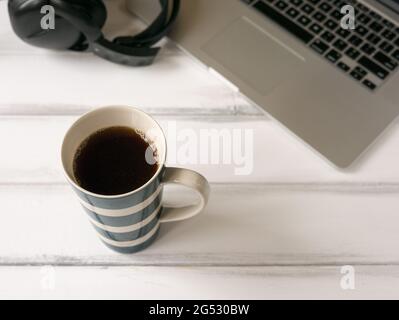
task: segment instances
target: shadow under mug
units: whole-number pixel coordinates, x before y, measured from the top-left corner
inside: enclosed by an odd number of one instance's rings
[[[143,250],[153,243],[156,238],[162,223],[179,221],[191,218],[202,212],[208,202],[210,187],[206,179],[198,173],[190,170],[178,168],[170,168],[165,166],[167,148],[165,135],[157,122],[145,113],[135,108],[124,106],[112,106],[96,109],[84,115],[74,123],[65,136],[62,147],[61,155],[63,167],[68,181],[77,195],[79,200],[102,241],[110,248],[121,253],[133,253]],[[76,181],[73,172],[73,160],[79,146],[85,139],[98,130],[114,126],[123,126],[138,130],[143,133],[156,151],[158,165],[158,169],[154,176],[143,186],[131,192],[115,196],[107,196],[92,193],[80,187]],[[173,208],[162,206],[162,200],[163,188],[166,183],[180,184],[192,189],[199,194],[199,202],[190,206]]]

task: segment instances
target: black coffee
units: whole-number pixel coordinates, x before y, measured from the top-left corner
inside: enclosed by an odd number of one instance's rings
[[[102,129],[88,137],[80,146],[75,156],[73,165],[74,175],[79,185],[86,190],[97,194],[106,195],[118,195],[130,192],[142,186],[152,178],[158,169],[158,165],[149,163],[146,159],[146,153],[151,156],[155,152],[137,131],[127,127],[109,127],[111,128]]]

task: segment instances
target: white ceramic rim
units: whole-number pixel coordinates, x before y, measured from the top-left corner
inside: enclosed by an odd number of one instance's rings
[[[83,193],[95,197],[105,199],[118,199],[130,196],[144,189],[152,183],[156,179],[163,169],[165,165],[167,152],[167,146],[166,137],[164,132],[158,122],[152,117],[146,113],[134,107],[126,106],[107,106],[103,107],[99,107],[87,112],[77,119],[67,131],[64,136],[62,145],[61,150],[61,160],[64,174],[69,182],[76,188]],[[80,187],[68,173],[65,166],[62,154],[66,140],[66,138],[72,130],[73,131],[80,122],[96,113],[103,111],[109,109],[113,109],[116,111],[119,109],[127,110],[138,113],[147,118],[153,123],[155,128],[159,129],[162,134],[163,138],[162,140],[164,144],[164,153],[162,159],[158,159],[158,170],[148,182],[139,188],[127,193],[118,195],[103,195],[94,193]],[[103,128],[98,128],[99,130]]]

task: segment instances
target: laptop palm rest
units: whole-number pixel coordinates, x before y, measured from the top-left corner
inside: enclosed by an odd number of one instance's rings
[[[279,85],[286,79],[292,78],[296,70],[303,64],[304,59],[284,44],[243,16],[233,22],[204,45],[201,49],[214,60],[235,76],[262,95],[266,95]]]

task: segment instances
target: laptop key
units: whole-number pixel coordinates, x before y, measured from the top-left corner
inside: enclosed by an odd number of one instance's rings
[[[295,6],[299,6],[304,2],[301,0],[290,0],[290,3],[294,5]]]
[[[375,90],[376,89],[376,85],[372,82],[369,80],[367,79],[362,82],[365,86],[371,90]]]
[[[329,46],[325,43],[319,39],[317,39],[311,44],[311,48],[313,49],[320,54],[324,54],[329,48]]]
[[[376,20],[381,20],[382,18],[381,16],[374,11],[370,11],[369,15],[375,19]]]
[[[334,63],[338,61],[340,58],[341,60],[342,55],[337,51],[333,49],[329,51],[325,57],[331,62]]]
[[[383,26],[377,22],[373,21],[375,22],[372,22],[369,26],[372,30],[378,33],[383,29]]]
[[[355,35],[354,35],[350,37],[349,40],[350,43],[355,46],[359,46],[363,41],[362,39]]]
[[[367,43],[365,43],[360,49],[360,50],[369,55],[373,54],[374,53],[376,49],[374,47]]]
[[[334,20],[339,21],[341,20],[343,16],[342,15],[340,12],[341,11],[335,10],[333,10],[330,14],[330,15]]]
[[[359,25],[356,29],[355,27],[355,32],[362,36],[365,36],[368,32],[368,30],[364,27],[360,25],[360,27]]]
[[[328,42],[330,42],[334,40],[335,36],[335,35],[328,31],[325,31],[321,36],[321,38]]]
[[[343,0],[335,0],[333,3],[334,5],[340,9],[341,8],[346,4]]]
[[[304,26],[306,26],[312,21],[309,18],[303,15],[298,19],[298,21],[299,23]]]
[[[383,26],[384,25],[389,29],[393,29],[395,26],[393,23],[385,19],[383,19],[382,22]]]
[[[319,9],[324,12],[329,12],[333,7],[327,3],[325,2],[323,3],[319,6]]]
[[[396,34],[393,32],[389,30],[385,30],[382,32],[382,36],[388,40],[391,41],[395,38]]]
[[[374,74],[378,77],[383,80],[388,76],[389,72],[388,72],[377,64],[371,60],[367,57],[366,56],[362,56],[358,61],[359,64]]]
[[[277,7],[281,10],[285,10],[288,6],[289,5],[285,2],[281,0],[280,0],[274,5]]]
[[[343,40],[339,39],[337,39],[333,44],[333,46],[337,49],[341,51],[345,49],[348,45]]]
[[[338,26],[338,24],[332,20],[330,19],[324,24],[328,29],[333,30],[335,30]]]
[[[363,80],[361,79],[365,77],[360,74],[354,71],[353,71],[349,74],[353,77],[352,78],[358,81]]]
[[[262,1],[259,1],[253,6],[258,10],[269,18],[305,43],[309,43],[314,37],[311,33],[304,29],[302,27],[295,23],[290,19],[286,17]]]
[[[322,31],[322,27],[316,23],[315,23],[310,26],[310,30],[315,33],[318,34]]]
[[[323,22],[326,18],[326,17],[327,16],[322,13],[318,11],[319,12],[316,12],[313,16],[314,19],[319,22]]]
[[[399,61],[399,50],[396,50],[392,55],[395,59]]]
[[[346,64],[344,62],[340,61],[337,65],[339,68],[345,72],[348,72],[350,69],[350,67]]]
[[[372,19],[363,13],[359,15],[357,19],[364,24],[368,24],[371,20]]]
[[[291,8],[287,10],[287,15],[288,15],[293,18],[295,18],[299,15],[299,11],[293,8]]]
[[[379,47],[381,47],[379,48],[385,52],[385,53],[389,53],[394,49],[393,45],[389,43],[386,41],[385,41],[381,43]]]
[[[394,60],[387,56],[383,53],[381,52],[379,52],[374,55],[374,59],[378,62],[380,63],[390,70],[392,70],[396,69],[398,65]]]
[[[309,14],[313,12],[314,10],[315,9],[311,6],[307,4],[305,4],[305,5],[301,7],[301,10],[306,13]]]
[[[375,33],[371,33],[367,38],[367,40],[371,43],[375,45],[379,43],[381,41],[381,37],[377,36]]]
[[[360,53],[359,51],[352,47],[348,49],[345,53],[347,56],[354,60],[355,60],[359,57]]]
[[[359,74],[363,77],[365,77],[367,75],[367,71],[366,71],[362,68],[358,66],[356,68],[355,66],[354,72],[358,73]]]
[[[345,39],[346,38],[351,34],[351,32],[347,30],[340,28],[336,31],[336,32],[339,36]]]

